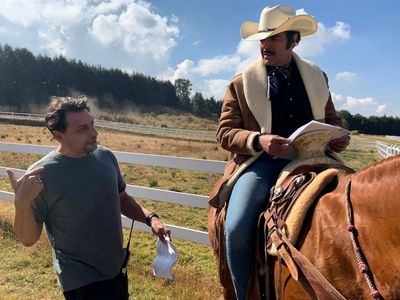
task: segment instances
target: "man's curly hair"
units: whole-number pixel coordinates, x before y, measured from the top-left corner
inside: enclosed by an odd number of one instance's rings
[[[45,119],[46,126],[53,135],[54,130],[55,131],[65,132],[67,128],[66,117],[67,112],[77,112],[81,111],[86,110],[90,112],[90,108],[88,105],[87,98],[83,96],[81,97],[53,97],[48,107]]]

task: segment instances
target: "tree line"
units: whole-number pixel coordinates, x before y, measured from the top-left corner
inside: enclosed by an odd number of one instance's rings
[[[13,48],[8,45],[0,45],[0,105],[12,108],[18,111],[31,111],[33,106],[42,107],[47,105],[51,96],[61,96],[84,95],[95,100],[96,106],[100,109],[107,109],[115,111],[120,111],[128,109],[147,108],[169,109],[191,113],[203,117],[215,117],[219,115],[221,103],[212,97],[208,99],[203,97],[201,93],[197,92],[190,98],[191,83],[184,79],[177,79],[174,84],[169,81],[164,81],[138,73],[128,73],[116,68],[106,69],[100,66],[94,66],[75,59],[67,59],[61,55],[52,58],[41,55],[35,56],[27,48]]]
[[[372,116],[366,117],[359,114],[352,115],[351,113],[345,110],[340,110],[342,111],[338,111],[338,116],[341,117],[344,122],[344,127],[352,131],[356,131],[360,133],[368,134],[381,135],[387,135],[400,136],[400,118],[396,116],[397,117],[387,116],[385,115],[380,117],[376,116]]]
[[[199,92],[193,92],[191,82],[187,79],[180,78],[173,82],[160,80],[140,73],[128,73],[118,69],[106,69],[100,66],[94,66],[75,59],[70,60],[60,55],[53,58],[41,55],[35,56],[25,48],[13,48],[8,45],[0,45],[0,106],[12,108],[16,111],[33,112],[31,108],[47,106],[50,96],[61,96],[84,95],[95,99],[98,109],[108,109],[116,112],[130,109],[163,110],[192,113],[197,116],[217,119],[221,111],[222,101],[217,100],[213,97],[206,98]],[[353,115],[345,110],[337,112],[344,121],[345,127],[350,130],[368,134],[391,135],[400,135],[400,121],[399,117],[377,116],[365,117],[359,114]]]

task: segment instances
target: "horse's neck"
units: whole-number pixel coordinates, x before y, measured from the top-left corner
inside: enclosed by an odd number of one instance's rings
[[[355,182],[363,183],[367,183],[378,182],[386,179],[390,180],[392,179],[394,184],[400,174],[400,155],[392,157],[388,158],[375,163],[360,171],[355,174],[353,180]]]
[[[363,170],[354,174],[351,179],[351,199],[358,212],[365,214],[364,210],[372,210],[376,216],[388,218],[392,220],[400,218],[400,203],[399,199],[400,191],[400,186],[399,182],[400,174],[400,156],[396,156],[388,159],[383,160],[370,166]],[[400,226],[400,222],[399,224],[395,226]]]

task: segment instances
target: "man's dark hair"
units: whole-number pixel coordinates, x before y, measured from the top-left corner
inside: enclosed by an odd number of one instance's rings
[[[300,44],[299,43],[301,39],[301,37],[300,32],[296,31],[286,31],[287,39],[287,46],[286,46],[288,50],[292,45],[292,40],[294,35],[297,34],[297,36],[295,42],[296,44]]]
[[[85,110],[90,111],[87,101],[86,97],[79,97],[75,98],[71,97],[53,97],[48,107],[45,119],[46,126],[53,135],[54,130],[55,131],[65,132],[67,128],[66,117],[67,112],[79,112]]]

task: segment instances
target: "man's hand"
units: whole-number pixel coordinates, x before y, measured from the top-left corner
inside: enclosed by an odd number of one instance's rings
[[[259,143],[263,150],[272,156],[276,156],[280,157],[283,156],[290,150],[291,146],[291,142],[290,140],[277,135],[268,134],[264,134],[259,137]]]
[[[165,237],[167,237],[171,240],[172,240],[170,235],[171,233],[171,231],[165,227],[165,225],[159,218],[155,217],[154,216],[151,220],[151,227],[154,234],[158,236],[161,241],[165,241]]]
[[[42,230],[43,224],[37,222],[33,214],[33,211],[31,207],[32,203],[43,188],[43,184],[40,175],[44,170],[43,166],[29,171],[27,171],[18,181],[15,175],[11,170],[7,170],[8,176],[15,194],[15,198],[14,203],[15,207],[14,226],[14,231],[22,243],[26,246],[33,246],[40,237]]]
[[[26,172],[22,177],[17,180],[16,175],[10,170],[6,170],[11,184],[15,194],[15,206],[21,206],[29,207],[33,201],[38,195],[43,188],[43,183],[40,176],[44,169],[43,167],[40,167]]]
[[[332,150],[336,152],[340,152],[346,149],[347,146],[349,145],[350,137],[349,135],[344,135],[344,136],[334,139],[329,142],[329,148]]]

